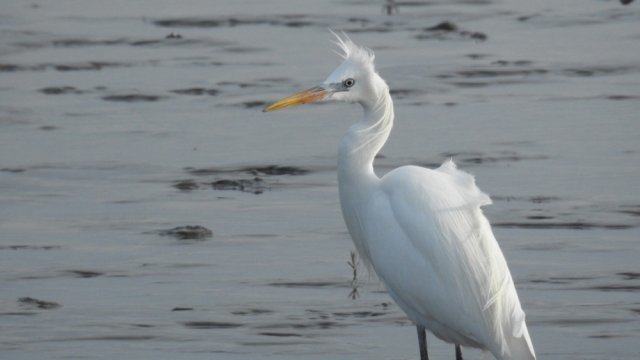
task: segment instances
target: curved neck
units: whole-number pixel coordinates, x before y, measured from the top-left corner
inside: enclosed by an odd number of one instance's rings
[[[373,162],[375,157],[387,140],[393,125],[394,113],[392,100],[389,93],[386,83],[376,100],[370,103],[361,103],[364,110],[364,118],[350,127],[341,142],[338,155],[338,180],[341,187],[350,184],[361,186],[371,180],[378,180],[373,169]]]

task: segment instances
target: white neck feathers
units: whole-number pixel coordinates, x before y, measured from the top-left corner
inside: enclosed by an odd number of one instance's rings
[[[373,169],[373,162],[375,157],[387,140],[393,125],[394,115],[393,103],[387,87],[385,83],[380,92],[373,103],[361,103],[364,110],[364,117],[349,128],[348,132],[344,135],[339,148],[338,166],[339,182],[349,182],[355,178],[375,176]]]

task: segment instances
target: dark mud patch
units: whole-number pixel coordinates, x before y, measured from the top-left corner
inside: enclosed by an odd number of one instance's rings
[[[608,95],[586,96],[558,96],[547,99],[553,101],[567,101],[585,100],[589,101],[594,100],[620,101],[636,101],[640,100],[640,96],[632,95],[615,94],[613,95]]]
[[[81,94],[85,92],[71,86],[61,86],[59,87],[47,87],[37,90],[43,94],[52,95],[77,94]]]
[[[217,85],[225,87],[234,87],[243,89],[246,88],[262,88],[271,87],[272,85],[264,81],[249,82],[227,81],[221,81],[223,82],[218,82]]]
[[[205,227],[198,225],[188,225],[184,226],[179,226],[171,229],[161,230],[157,231],[156,233],[161,236],[166,236],[175,238],[179,240],[205,240],[213,236],[213,232],[209,229]]]
[[[268,48],[257,47],[241,46],[235,46],[231,47],[225,47],[223,50],[226,52],[231,53],[242,54],[259,52],[263,52],[268,50]]]
[[[601,229],[614,230],[621,230],[635,227],[634,225],[626,224],[603,223],[581,222],[549,222],[541,221],[539,222],[500,222],[492,224],[494,227],[505,228],[539,229],[556,229],[579,230]]]
[[[555,276],[557,277],[552,277],[537,279],[532,279],[527,282],[538,284],[545,284],[562,285],[571,284],[582,281],[587,281],[594,280],[596,277],[580,276]]]
[[[606,285],[602,285],[580,288],[582,290],[595,290],[605,292],[636,292],[640,291],[640,285],[613,284],[607,284]]]
[[[35,68],[32,66],[20,65],[14,64],[0,63],[0,72],[16,72],[29,71],[44,70],[44,68],[40,69]]]
[[[291,166],[267,165],[269,166],[248,167],[243,169],[243,171],[256,175],[305,175],[310,171],[305,169],[297,167]]]
[[[202,188],[211,188],[215,190],[232,190],[256,194],[261,194],[265,191],[273,188],[277,182],[274,178],[278,176],[295,176],[307,174],[310,170],[292,166],[266,165],[268,166],[251,166],[235,168],[192,168],[190,167],[183,169],[188,173],[195,176],[212,176],[216,177],[213,181],[205,182],[191,179],[178,181],[173,184],[174,187],[182,191],[190,191]],[[217,177],[224,175],[223,179]]]
[[[51,45],[55,47],[75,47],[96,46],[115,45],[119,45],[126,44],[127,40],[122,38],[112,39],[98,40],[82,38],[67,38],[65,39],[58,39],[51,41]],[[34,46],[38,44],[22,44],[28,46]]]
[[[634,206],[623,206],[621,210],[618,210],[618,212],[636,217],[640,217],[640,206],[636,206],[638,205]]]
[[[18,299],[18,303],[22,306],[34,309],[44,309],[46,310],[60,308],[61,306],[59,303],[37,299],[30,297],[22,297]]]
[[[634,320],[630,319],[624,319],[602,318],[566,318],[564,319],[552,319],[544,321],[540,321],[539,323],[550,324],[548,325],[571,326],[587,326],[592,325],[611,324],[624,323],[629,322]]]
[[[431,162],[422,162],[418,164],[419,166],[431,169],[435,169],[439,168],[442,164],[442,162],[433,161]],[[389,168],[393,168],[396,166],[392,166]],[[379,164],[378,167],[381,167]]]
[[[173,312],[189,311],[193,311],[195,309],[191,307],[175,307],[170,310]]]
[[[488,82],[484,82],[460,81],[454,81],[452,82],[448,82],[452,85],[463,88],[479,88],[486,87],[491,85],[493,84]]]
[[[382,316],[388,314],[384,312],[362,311],[356,311],[352,312],[335,312],[331,314],[337,318],[369,318]]]
[[[199,188],[200,188],[200,184],[193,180],[191,179],[187,179],[189,180],[184,180],[176,181],[172,186],[177,189],[186,192],[195,190]]]
[[[314,19],[304,15],[276,15],[271,17],[251,16],[217,17],[194,17],[174,18],[160,19],[153,21],[153,24],[160,27],[179,28],[223,28],[243,26],[257,26],[262,25],[295,28],[314,26],[325,28],[329,26],[328,23]]]
[[[499,195],[491,196],[491,199],[496,200],[511,202],[512,201],[524,201],[529,202],[535,204],[543,204],[551,202],[563,200],[556,196],[541,195],[529,196],[515,196],[509,195],[503,196]]]
[[[610,339],[615,338],[622,337],[621,335],[607,334],[597,334],[595,335],[589,335],[588,338],[599,339]]]
[[[0,316],[34,316],[38,314],[37,312],[29,311],[13,311],[11,312],[0,312]]]
[[[529,15],[523,15],[516,18],[517,21],[522,22],[526,22],[530,20],[530,19],[537,18],[543,15],[539,14],[531,14]]]
[[[490,155],[485,153],[469,151],[463,151],[461,152],[449,152],[441,153],[440,156],[444,159],[454,158],[455,162],[467,165],[474,165],[491,164],[509,162],[516,162],[530,160],[546,160],[551,158],[545,155],[523,155],[513,151],[500,151]]]
[[[308,321],[310,322],[284,323],[278,323],[263,325],[256,327],[258,329],[331,329],[348,326],[345,324],[333,321]]]
[[[47,47],[70,48],[90,47],[101,46],[181,46],[200,45],[213,46],[226,45],[230,42],[213,40],[209,38],[186,38],[180,34],[172,32],[161,38],[140,38],[136,39],[128,38],[95,39],[83,38],[61,38],[53,40],[49,42],[30,42],[14,43],[14,45],[30,49]]]
[[[622,277],[623,277],[624,280],[640,280],[640,273],[636,272],[620,272],[615,275],[618,275]]]
[[[247,192],[256,194],[260,194],[267,190],[267,187],[264,183],[263,179],[259,177],[255,177],[254,179],[236,179],[238,180],[225,179],[217,180],[211,183],[212,188],[215,190],[235,190],[243,192]]]
[[[122,63],[110,62],[84,62],[86,63],[66,64],[51,65],[55,70],[67,72],[68,71],[98,71],[107,68],[121,67],[126,65]]]
[[[245,310],[239,310],[231,311],[232,315],[244,316],[265,315],[274,313],[274,311],[266,309],[247,309]]]
[[[2,168],[1,167],[0,172],[17,173],[21,173],[26,171],[26,169],[22,168]],[[0,247],[1,250],[3,248],[1,247]]]
[[[155,102],[163,99],[166,97],[156,95],[134,94],[125,94],[121,95],[113,95],[103,96],[102,99],[106,101],[134,103],[139,102]]]
[[[310,170],[294,166],[270,165],[264,166],[252,166],[233,168],[222,168],[218,167],[202,168],[196,168],[188,167],[183,169],[190,174],[198,176],[206,176],[224,174],[243,173],[255,176],[264,175],[290,175],[295,176],[308,174]]]
[[[384,24],[382,25],[369,26],[365,25],[358,27],[353,27],[346,29],[347,34],[348,33],[386,33],[396,31],[393,27],[388,24]]]
[[[270,332],[299,333],[296,331],[285,331],[290,329],[299,330],[311,330],[343,328],[364,321],[368,322],[391,321],[395,321],[386,316],[392,314],[387,311],[388,307],[383,305],[382,309],[378,309],[374,311],[366,309],[351,311],[337,311],[333,312],[316,309],[305,309],[304,314],[290,319],[291,321],[278,322],[258,325],[253,328]]]
[[[135,65],[131,63],[113,62],[89,61],[90,62],[67,63],[61,64],[51,63],[33,64],[29,65],[15,64],[0,63],[0,72],[17,72],[40,71],[52,70],[64,72],[79,71],[98,71],[110,68],[130,67]]]
[[[487,54],[472,53],[470,54],[466,54],[465,57],[466,57],[473,60],[479,60],[484,59],[488,57],[490,57],[493,55]]]
[[[145,335],[108,335],[106,336],[93,336],[81,337],[63,338],[51,340],[50,341],[62,342],[77,341],[131,341],[133,342],[138,341],[157,340],[158,338],[157,336]]]
[[[102,276],[106,274],[104,272],[88,270],[66,270],[62,272],[65,275],[69,275],[73,277],[80,278],[92,278]]]
[[[239,103],[233,104],[233,106],[239,107],[243,107],[247,109],[263,108],[264,107],[268,104],[266,101],[258,100],[250,100],[252,101],[247,101]]]
[[[172,46],[174,47],[198,45],[205,46],[219,46],[228,45],[229,42],[220,41],[204,38],[184,38],[179,34],[171,33],[161,39],[154,39],[132,40],[128,41],[127,45],[138,47],[161,47]]]
[[[155,325],[147,324],[130,324],[130,326],[137,328],[152,328],[156,327]]]
[[[148,268],[157,267],[173,269],[182,269],[203,268],[209,267],[213,264],[205,263],[164,263],[160,264],[156,263],[143,263],[140,267],[150,267]],[[145,232],[145,234],[157,234],[157,231],[153,232]]]
[[[218,95],[219,91],[219,90],[215,89],[199,88],[188,88],[184,89],[181,89],[171,90],[172,93],[183,95],[191,95],[200,96],[204,95],[213,96]]]
[[[291,288],[329,288],[327,287],[336,288],[345,288],[351,286],[346,282],[322,281],[307,281],[305,282],[274,282],[266,284],[269,286]]]
[[[513,61],[505,60],[497,60],[492,63],[493,65],[506,66],[529,66],[533,64],[533,62],[529,60],[517,60]]]
[[[184,322],[181,324],[187,328],[194,329],[228,329],[242,327],[243,324],[227,322],[209,321],[191,321],[187,322]]]
[[[640,100],[640,96],[634,95],[609,95],[605,97],[610,100],[620,101],[627,100]]]
[[[536,68],[520,69],[506,69],[484,68],[477,68],[473,69],[461,70],[451,74],[444,74],[438,75],[438,78],[444,79],[457,78],[475,79],[480,78],[492,78],[515,77],[527,77],[547,74],[549,71],[545,69]]]
[[[263,336],[280,337],[303,337],[303,335],[294,333],[276,332],[261,332],[258,334]]]
[[[560,72],[566,76],[583,77],[594,77],[599,76],[618,75],[630,73],[635,73],[640,72],[640,66],[629,66],[625,65],[615,66],[592,66],[576,67],[561,69]]]
[[[444,21],[435,25],[421,29],[420,33],[414,36],[417,40],[443,40],[459,38],[460,39],[469,39],[477,41],[485,41],[489,38],[487,34],[480,32],[460,29],[458,25],[450,21]]]
[[[35,245],[0,245],[0,250],[12,250],[16,251],[31,250],[55,250],[63,248],[61,247],[63,246],[53,245],[47,245],[43,246]]]
[[[57,126],[49,125],[45,125],[38,127],[39,130],[46,131],[53,131],[59,129]]]
[[[438,74],[436,77],[444,80],[451,80],[453,85],[464,86],[469,87],[474,86],[478,87],[499,84],[512,84],[539,78],[543,76],[554,75],[572,77],[591,77],[617,75],[636,73],[640,72],[640,67],[623,65],[617,66],[595,66],[552,68],[545,68],[535,65],[532,61],[526,60],[497,60],[488,65],[481,65],[455,71]],[[634,94],[614,94],[603,96],[603,98],[616,101],[633,100],[637,100],[638,96]],[[473,54],[466,56],[475,59],[482,59],[475,56],[482,56]]]
[[[444,21],[434,26],[429,27],[424,29],[426,31],[438,31],[449,32],[453,32],[458,30],[458,26],[452,22],[448,21]]]
[[[392,89],[391,88],[390,93],[395,99],[400,99],[414,97],[419,95],[423,95],[424,93],[423,91],[415,89]]]
[[[457,71],[447,72],[436,75],[437,78],[442,79],[455,86],[468,88],[475,87],[484,87],[494,85],[505,85],[516,84],[533,81],[552,72],[550,70],[537,66],[533,66],[533,62],[526,60],[498,60],[492,62],[491,65],[479,65],[465,68]],[[479,54],[466,55],[468,56],[480,56],[480,58],[472,57],[472,59],[482,59],[483,55]]]
[[[550,220],[555,218],[554,216],[540,215],[533,215],[525,217],[529,220]]]

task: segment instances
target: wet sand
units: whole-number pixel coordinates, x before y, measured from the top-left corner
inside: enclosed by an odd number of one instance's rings
[[[103,2],[6,2],[0,19],[0,357],[4,359],[212,359],[418,359],[415,329],[376,281],[350,254],[354,250],[340,216],[335,171],[336,146],[344,130],[361,115],[358,107],[342,104],[310,105],[272,114],[259,111],[268,102],[319,82],[338,64],[327,29],[344,30],[375,51],[379,70],[391,87],[396,106],[396,128],[375,164],[379,175],[403,164],[434,166],[451,157],[495,200],[485,211],[509,262],[525,310],[536,350],[540,359],[636,359],[640,353],[640,267],[640,194],[637,180],[640,175],[640,61],[638,57],[640,7],[611,0],[515,2],[483,1],[396,1],[397,9],[384,9],[382,1],[295,2],[291,0],[215,2],[193,0],[185,2],[146,1],[118,4]],[[430,337],[430,353],[434,359],[453,358],[453,348]],[[481,352],[464,348],[465,359],[480,359]]]

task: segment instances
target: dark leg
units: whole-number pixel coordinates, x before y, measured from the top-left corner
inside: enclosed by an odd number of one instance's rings
[[[427,344],[426,337],[426,332],[424,327],[419,325],[417,325],[417,330],[419,343],[420,355],[420,359],[423,360],[428,360]]]
[[[461,349],[460,345],[456,344],[455,346],[456,360],[463,360],[462,356]]]

